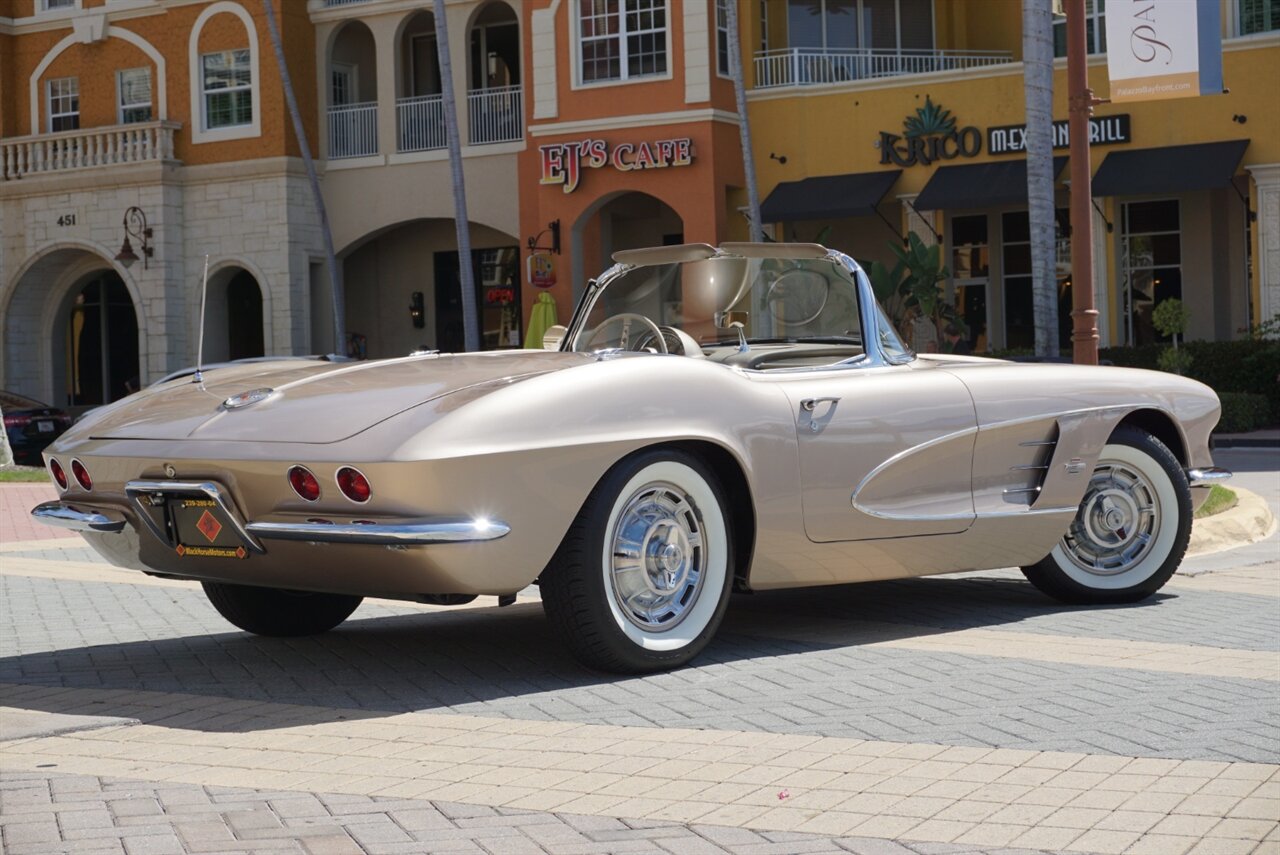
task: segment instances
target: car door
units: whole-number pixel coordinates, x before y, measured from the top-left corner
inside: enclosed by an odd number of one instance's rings
[[[918,359],[910,364],[855,367],[798,372],[780,380],[793,409],[798,445],[804,527],[810,541],[826,542],[948,534],[965,531],[975,519],[972,491],[972,463],[976,429],[975,406],[964,384],[949,372]]]

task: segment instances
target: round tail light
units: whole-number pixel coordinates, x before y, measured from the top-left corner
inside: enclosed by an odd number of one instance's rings
[[[56,459],[50,458],[49,465],[49,470],[57,486],[62,490],[66,490],[68,486],[67,476],[63,468]]]
[[[343,495],[353,502],[362,503],[367,502],[371,495],[371,487],[366,477],[356,469],[349,467],[344,467],[338,470],[336,478],[338,486]]]
[[[295,465],[288,470],[288,479],[291,486],[300,497],[309,502],[317,501],[321,493],[319,483],[313,474],[303,466]]]
[[[72,459],[71,464],[72,473],[79,485],[87,491],[93,490],[93,482],[85,466],[78,459]]]

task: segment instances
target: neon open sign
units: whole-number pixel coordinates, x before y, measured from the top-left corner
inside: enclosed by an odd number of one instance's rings
[[[579,185],[584,168],[598,169],[608,165],[621,172],[689,166],[693,159],[693,143],[688,137],[650,142],[609,144],[606,140],[592,139],[539,146],[541,165],[541,185],[561,185],[564,193],[572,193]]]

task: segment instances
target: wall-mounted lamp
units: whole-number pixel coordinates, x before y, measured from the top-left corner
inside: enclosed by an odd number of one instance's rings
[[[411,295],[411,301],[409,307],[409,314],[414,328],[425,328],[425,312],[424,295],[422,291],[414,291]]]
[[[775,160],[781,164],[781,165],[785,165],[787,162],[787,157],[784,155],[778,155],[770,151],[769,157],[771,160]]]
[[[527,239],[528,249],[532,252],[550,252],[556,254],[561,254],[561,229],[560,220],[556,219],[548,224],[547,228],[540,232],[535,236]],[[541,240],[549,231],[551,246],[544,247],[539,245]]]
[[[1243,124],[1247,123],[1248,119],[1247,115],[1241,114],[1233,114],[1232,119],[1233,122],[1243,125]]]
[[[131,246],[130,236],[138,240],[142,254],[144,269],[148,268],[147,260],[152,257],[154,251],[150,243],[153,233],[152,229],[148,226],[144,212],[138,206],[131,206],[126,211],[123,218],[125,236],[121,249],[114,259],[119,262],[128,270],[139,258]]]

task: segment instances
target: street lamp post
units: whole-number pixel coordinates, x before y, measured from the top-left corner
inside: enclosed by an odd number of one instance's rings
[[[1091,168],[1089,138],[1090,132],[1089,119],[1097,102],[1089,86],[1087,65],[1085,0],[1065,0],[1067,39],[1067,68],[1071,177],[1070,200],[1073,341],[1073,361],[1078,364],[1096,365],[1098,361],[1097,311],[1094,305],[1093,276],[1093,238],[1091,200]]]

